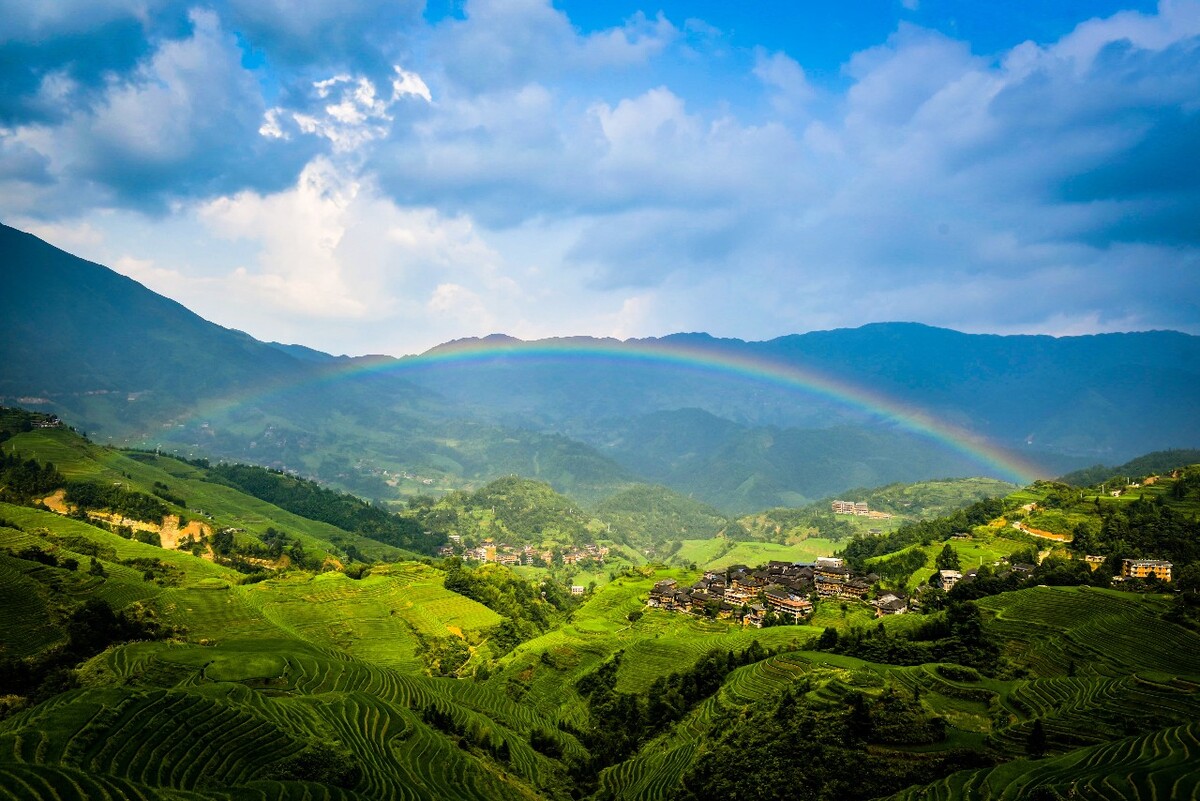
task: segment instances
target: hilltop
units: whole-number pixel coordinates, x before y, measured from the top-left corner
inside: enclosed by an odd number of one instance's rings
[[[945,517],[905,524],[885,536],[856,536],[841,552],[862,570],[870,566],[905,591],[925,582],[942,558],[950,558],[961,571],[977,567],[987,579],[1002,562],[1028,564],[1032,572],[1015,583],[981,583],[973,588],[954,588],[964,599],[995,592],[1014,589],[1027,579],[1033,583],[1108,584],[1114,576],[1120,579],[1124,559],[1161,560],[1175,563],[1175,573],[1200,560],[1200,544],[1195,535],[1200,513],[1200,466],[1194,465],[1122,479],[1118,486],[1109,481],[1085,489],[1054,481],[1040,481],[1000,498],[982,501]]]
[[[1057,479],[1062,483],[1083,487],[1097,485],[1115,478],[1127,479],[1171,471],[1183,465],[1200,463],[1200,449],[1173,449],[1145,454],[1116,467],[1100,464],[1069,473]]]

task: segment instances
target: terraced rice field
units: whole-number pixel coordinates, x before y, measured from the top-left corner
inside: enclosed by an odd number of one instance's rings
[[[57,628],[45,625],[48,613],[45,597],[38,582],[28,577],[18,566],[23,567],[29,564],[23,561],[0,556],[0,614],[0,618],[4,623],[0,628],[0,653],[15,657],[23,657],[33,655],[65,638]]]
[[[600,794],[631,801],[664,801],[671,798],[693,760],[701,738],[713,725],[718,710],[744,706],[775,694],[804,677],[812,678],[817,683],[836,677],[843,680],[865,664],[858,660],[819,653],[794,651],[779,654],[766,660],[739,668],[730,674],[718,694],[702,703],[668,733],[650,742],[631,759],[605,770],[600,777]]]
[[[528,730],[545,724],[528,710],[478,684],[401,675],[388,669],[328,655],[293,642],[240,642],[226,646],[208,647],[154,643],[127,645],[97,658],[120,687],[73,692],[7,720],[0,729],[0,767],[66,784],[79,771],[105,775],[117,790],[106,790],[114,798],[154,797],[147,788],[166,788],[207,794],[227,787],[256,788],[280,798],[307,797],[304,784],[271,780],[277,765],[314,743],[335,743],[352,754],[364,777],[353,787],[364,798],[514,798],[523,796],[522,785],[548,782],[555,769],[527,745]],[[428,728],[414,710],[429,706],[443,708],[465,731],[485,732],[492,743],[507,742],[508,760],[489,771],[444,734]],[[76,795],[40,788],[31,797],[105,797],[99,789],[85,785]],[[172,686],[131,692],[129,687],[145,687],[151,678]],[[524,781],[512,785],[505,775],[520,776]],[[578,745],[568,739],[563,744],[578,753]]]
[[[464,632],[484,630],[500,622],[500,616],[480,604],[443,589],[440,572],[419,565],[411,569],[388,572],[356,581],[338,573],[267,581],[246,589],[247,601],[279,628],[303,640],[351,654],[369,662],[406,671],[421,672],[417,634],[428,637],[462,636]]]
[[[1159,801],[1163,799],[1197,799],[1200,793],[1200,727],[1194,724],[1160,730],[1153,734],[1080,749],[1059,757],[1038,761],[1017,760],[989,770],[959,772],[931,785],[911,788],[892,797],[893,801],[955,801],[966,798],[1017,799],[1027,798],[1037,788],[1051,788],[1061,795],[1106,801]]]
[[[752,541],[728,541],[721,538],[684,540],[679,550],[670,557],[671,563],[684,565],[693,563],[701,569],[721,569],[735,564],[758,565],[772,560],[809,562],[820,556],[830,556],[839,546],[831,540],[819,537],[810,537],[795,544],[783,545],[775,543]]]
[[[992,737],[993,744],[1014,755],[1023,753],[1033,718],[1041,719],[1051,748],[1059,750],[1111,741],[1132,732],[1154,730],[1171,724],[1180,724],[1200,718],[1200,684],[1175,677],[1150,678],[1136,674],[1122,678],[1052,679],[1023,682],[1002,701],[1004,708],[1030,717],[998,731]]]
[[[984,599],[978,604],[993,615],[987,624],[988,631],[1014,644],[1011,656],[1044,676],[1066,675],[1072,663],[1101,675],[1118,676],[1128,674],[1128,665],[1136,665],[1141,669],[1179,675],[1200,676],[1200,635],[1166,622],[1159,617],[1160,605],[1128,594],[1085,588],[1036,588]]]
[[[177,799],[181,800],[529,799],[563,783],[564,767],[529,747],[530,732],[546,731],[570,759],[587,758],[579,742],[556,724],[588,725],[586,706],[572,689],[577,679],[623,650],[617,690],[642,693],[659,677],[688,667],[712,649],[742,650],[754,642],[781,653],[730,673],[722,689],[628,761],[603,772],[600,791],[622,799],[668,800],[721,711],[745,706],[808,679],[812,698],[843,704],[851,691],[898,686],[947,719],[951,745],[988,745],[1012,757],[1022,754],[1034,720],[1043,722],[1053,757],[953,775],[923,790],[931,798],[1021,798],[1040,785],[1091,798],[1196,798],[1200,705],[1200,636],[1163,621],[1164,601],[1096,590],[1034,589],[982,601],[988,632],[1009,644],[1007,656],[1039,677],[1030,679],[947,678],[935,666],[891,667],[802,649],[826,626],[874,625],[865,606],[825,604],[814,626],[755,630],[644,607],[653,581],[668,576],[689,584],[699,571],[673,570],[650,577],[618,578],[590,597],[567,624],[516,648],[486,681],[438,679],[422,675],[421,642],[457,636],[486,654],[488,632],[501,618],[484,606],[443,589],[441,571],[415,563],[379,567],[357,582],[339,573],[283,575],[257,584],[239,585],[240,575],[186,554],[162,551],[50,513],[0,504],[0,515],[27,529],[0,528],[0,548],[34,544],[71,556],[37,529],[109,548],[120,558],[149,556],[169,562],[184,574],[181,587],[158,587],[132,568],[105,560],[106,578],[0,556],[0,646],[4,655],[34,655],[65,638],[50,617],[92,596],[122,608],[141,601],[166,623],[186,629],[177,642],[131,643],[100,653],[79,671],[84,686],[0,721],[0,799]],[[361,771],[343,779],[350,789],[298,780],[283,770],[289,759],[323,745]],[[121,458],[140,480],[165,475],[183,496],[193,491],[186,469]],[[45,442],[81,475],[107,475],[115,466],[75,457],[51,436]],[[791,557],[748,542],[721,556],[727,563]],[[451,722],[449,734],[425,723],[431,707]],[[215,490],[203,501],[220,512],[221,493]],[[907,627],[915,620],[886,620],[888,629]],[[249,528],[275,520],[264,513]]]

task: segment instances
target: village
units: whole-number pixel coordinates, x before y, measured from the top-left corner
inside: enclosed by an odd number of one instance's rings
[[[744,625],[758,627],[780,623],[787,624],[797,623],[812,614],[814,600],[833,599],[864,601],[880,578],[876,573],[857,577],[847,568],[843,559],[835,557],[819,557],[812,563],[772,561],[756,569],[737,564],[725,570],[709,570],[691,587],[680,587],[674,579],[663,580],[654,585],[647,602],[649,607],[705,615],[719,619],[737,619]],[[906,598],[888,593],[870,602],[879,616],[904,613],[909,605]]]
[[[468,562],[493,563],[509,566],[519,565],[545,567],[556,565],[568,566],[586,564],[602,565],[611,550],[606,546],[592,543],[564,548],[549,548],[530,545],[516,546],[487,539],[476,547],[465,547],[461,535],[449,535],[450,543],[439,548],[438,555],[442,557],[458,556]]]
[[[978,567],[964,572],[952,569],[938,569],[911,599],[895,592],[877,592],[876,597],[868,600],[881,577],[873,573],[856,577],[839,557],[819,557],[812,563],[773,561],[757,568],[737,564],[724,570],[707,570],[701,579],[688,587],[681,587],[675,579],[660,580],[653,586],[647,601],[648,607],[741,622],[745,626],[762,627],[766,625],[797,624],[811,616],[816,601],[837,599],[863,601],[874,608],[876,617],[901,614],[921,609],[921,590],[932,588],[948,592],[957,584],[973,582],[979,573]],[[1172,563],[1151,559],[1124,559],[1116,582],[1148,578],[1171,582]],[[1004,569],[1024,578],[1034,573],[1036,565],[1011,562]]]

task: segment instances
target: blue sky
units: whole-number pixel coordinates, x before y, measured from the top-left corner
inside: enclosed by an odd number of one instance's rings
[[[166,0],[0,0],[0,219],[135,278],[225,326],[340,353],[409,353],[455,337],[503,332],[527,338],[575,334],[626,337],[698,330],[750,339],[885,320],[908,320],[978,332],[1074,334],[1164,328],[1200,330],[1200,1],[977,3],[919,0],[846,3],[532,0],[231,0],[205,4]]]

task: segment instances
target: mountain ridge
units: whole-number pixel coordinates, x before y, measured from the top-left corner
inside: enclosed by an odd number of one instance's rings
[[[246,461],[313,477],[370,498],[397,503],[414,494],[474,488],[511,472],[536,477],[592,503],[647,479],[733,514],[776,505],[796,505],[852,487],[987,472],[994,466],[896,423],[902,409],[917,409],[944,431],[967,430],[999,452],[1042,458],[1050,476],[1102,460],[1116,463],[1148,450],[1200,444],[1200,421],[1187,411],[1200,405],[1200,338],[1175,331],[1056,338],[1043,335],[978,335],[904,321],[790,335],[758,342],[691,332],[625,340],[577,336],[525,341],[500,333],[441,344],[422,357],[334,356],[303,345],[264,342],[204,320],[181,305],[109,270],[6,226],[0,228],[0,263],[8,290],[0,298],[0,400],[52,412],[110,442]],[[827,377],[847,393],[807,391],[797,382],[763,381],[750,366],[765,363]],[[524,359],[522,349],[600,345],[605,358]],[[639,358],[646,347],[683,349],[680,360]],[[477,351],[464,360],[435,358],[456,349]]]

